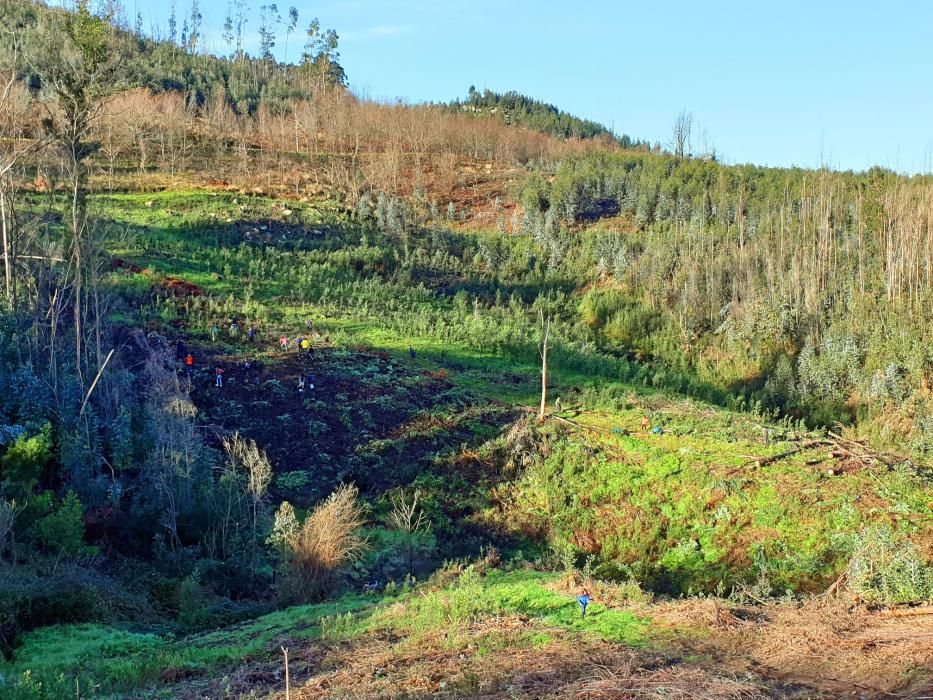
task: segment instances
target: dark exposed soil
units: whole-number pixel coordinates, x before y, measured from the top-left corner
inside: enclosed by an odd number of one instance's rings
[[[267,452],[276,474],[304,471],[310,479],[299,490],[286,492],[273,481],[273,495],[305,506],[317,502],[342,481],[355,482],[365,494],[375,494],[406,483],[437,466],[437,456],[448,455],[452,465],[462,447],[473,445],[480,439],[476,430],[484,425],[493,432],[510,420],[508,409],[462,392],[443,375],[420,371],[385,354],[317,347],[312,355],[263,347],[253,353],[227,354],[218,348],[191,347],[197,361],[192,380],[192,397],[199,410],[199,418],[217,447],[224,436],[237,432],[256,441]],[[224,368],[224,387],[215,387],[214,367]],[[306,377],[306,388],[299,390],[299,378]],[[314,374],[314,388],[310,389],[309,374]]]

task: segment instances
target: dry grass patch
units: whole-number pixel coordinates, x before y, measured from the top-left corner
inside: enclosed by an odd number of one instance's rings
[[[417,642],[375,634],[331,649],[321,668],[326,669],[306,680],[301,688],[292,692],[292,698],[517,698],[587,698],[591,699],[694,698],[722,699],[771,697],[757,681],[695,668],[682,668],[659,656],[585,639],[529,622],[521,616],[500,616],[461,629],[455,634],[440,632]]]

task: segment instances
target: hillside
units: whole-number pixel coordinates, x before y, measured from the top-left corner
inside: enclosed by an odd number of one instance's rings
[[[839,697],[855,690],[861,697],[919,697],[931,687],[918,668],[930,667],[929,618],[893,618],[846,610],[835,603],[812,603],[802,607],[768,603],[765,607],[711,599],[652,603],[636,590],[601,587],[604,604],[595,604],[585,620],[580,619],[568,594],[567,579],[521,569],[505,572],[477,568],[446,570],[416,590],[400,589],[376,595],[346,596],[333,603],[292,608],[221,630],[177,638],[86,626],[30,634],[19,655],[24,659],[15,669],[34,668],[34,676],[20,685],[22,697],[83,693],[138,697],[285,697],[283,648],[288,650],[291,698],[365,697],[623,697],[788,698]],[[44,674],[46,670],[63,673],[67,681]]]
[[[448,605],[461,637],[442,654],[467,654],[476,670],[444,671],[438,659],[422,662],[429,680],[389,672],[381,684],[360,686],[362,694],[413,683],[425,691],[506,693],[519,681],[483,679],[483,649],[503,645],[525,672],[529,663],[584,663],[570,650],[583,633],[590,655],[619,654],[605,640],[621,639],[645,650],[612,662],[635,673],[639,683],[665,672],[677,682],[710,684],[711,692],[804,697],[823,686],[816,668],[804,667],[789,678],[759,670],[748,682],[733,677],[756,657],[730,652],[730,661],[708,677],[703,663],[682,665],[671,660],[710,632],[708,608],[722,605],[722,615],[758,615],[741,607],[787,590],[824,591],[849,564],[855,534],[871,524],[908,534],[929,557],[933,529],[929,509],[933,488],[919,475],[856,455],[837,460],[825,433],[810,434],[790,422],[731,412],[576,369],[569,354],[555,353],[550,391],[564,406],[540,429],[523,417],[523,407],[535,401],[535,357],[503,347],[485,350],[496,324],[494,306],[459,308],[449,289],[415,289],[412,298],[381,274],[357,276],[360,263],[379,271],[393,243],[353,242],[378,223],[362,224],[315,205],[207,191],[101,196],[97,206],[118,227],[130,227],[129,245],[113,250],[122,262],[102,281],[168,339],[183,338],[196,359],[190,394],[209,444],[237,430],[268,451],[274,474],[268,494],[274,499],[310,506],[343,481],[353,481],[373,504],[371,549],[349,576],[358,585],[402,581],[406,575],[404,544],[387,522],[386,495],[399,487],[419,492],[432,533],[417,540],[413,570],[425,576],[445,559],[494,552],[490,576],[496,566],[580,571],[570,577],[600,588],[597,600],[619,620],[593,618],[597,635],[574,619],[573,587],[553,589],[540,603],[539,574],[506,574],[507,592],[480,604],[455,573],[427,588],[443,598],[421,604],[395,621],[391,597],[350,597],[315,611],[257,620],[237,632],[224,632],[220,649],[207,635],[203,652],[159,650],[155,667],[143,666],[128,675],[103,660],[79,682],[131,693],[137,685],[175,688],[174,693],[219,692],[215,683],[233,683],[236,692],[280,690],[278,645],[288,646],[308,693],[348,691],[349,676],[325,679],[310,670],[351,664],[340,655],[361,645],[401,636],[391,656],[409,659],[414,638],[401,630],[420,630],[430,644],[438,643],[433,622],[420,619]],[[235,562],[201,561],[195,585],[160,603],[188,626],[228,623],[244,612],[225,611],[216,595],[238,596],[263,583],[245,580],[233,587]],[[67,631],[62,656],[42,676],[43,636],[25,635],[7,675],[33,667],[33,677],[47,683],[102,645],[162,649],[159,628],[129,641],[100,626]],[[911,652],[889,677],[861,675],[857,663],[835,682],[860,682],[870,689],[915,688],[925,660]],[[790,634],[805,623],[783,603],[759,621],[760,632],[739,628],[735,642],[723,641],[719,623],[713,623],[719,644],[746,645],[745,635]],[[133,551],[154,534],[136,532],[137,546],[118,533],[118,513],[95,511],[97,539],[122,551]],[[304,334],[308,317],[317,333],[312,360],[278,347],[278,336]],[[682,604],[651,604],[654,594],[732,591],[732,598]],[[562,688],[589,688],[588,672],[566,671],[533,683]],[[215,341],[209,328],[235,315],[259,331],[255,342],[221,329]],[[674,616],[670,632],[645,638],[634,621]],[[842,610],[830,603],[828,623],[840,645],[863,624],[830,622]],[[903,644],[926,631],[922,623],[884,632]],[[296,392],[298,377],[310,369],[317,375],[313,395]],[[145,473],[129,468],[120,473],[126,489],[144,481]],[[224,388],[212,387],[214,366],[226,367]],[[419,319],[464,317],[445,329]],[[335,628],[305,628],[307,615]],[[660,434],[644,431],[640,420],[647,415]],[[552,615],[570,626],[554,633]],[[243,367],[243,360],[260,361],[261,369]],[[718,645],[701,652],[720,658]]]
[[[650,144],[624,135],[617,137],[604,125],[590,120],[580,118],[566,112],[553,105],[537,100],[514,91],[500,94],[488,89],[479,92],[471,85],[465,101],[455,100],[448,104],[450,110],[493,116],[507,125],[522,126],[561,138],[600,139],[616,143],[624,148],[640,148],[649,149]]]
[[[481,697],[690,698],[922,697],[933,693],[933,335],[933,183],[876,168],[860,173],[736,166],[637,148],[542,103],[512,95],[481,98],[526,116],[516,120],[436,105],[381,104],[353,95],[330,63],[337,45],[296,67],[242,54],[221,58],[133,35],[80,6],[75,13],[15,6],[17,51],[1,55],[8,81],[0,105],[0,193],[4,270],[0,326],[0,696],[14,698],[117,697]],[[593,598],[584,618],[576,599],[585,591]]]

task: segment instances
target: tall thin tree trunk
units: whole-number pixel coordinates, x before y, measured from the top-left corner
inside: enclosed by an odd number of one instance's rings
[[[551,321],[549,316],[545,323],[545,327],[541,352],[542,363],[541,368],[541,398],[538,416],[539,423],[544,420],[545,416],[547,396],[548,364],[548,346]]]
[[[12,269],[12,265],[10,249],[10,244],[12,221],[8,222],[6,202],[6,184],[4,175],[4,182],[0,183],[0,226],[2,226],[2,240],[4,271],[5,291],[8,308],[12,308],[13,304]]]
[[[81,226],[81,202],[80,185],[78,169],[79,165],[76,152],[73,147],[72,154],[74,159],[72,163],[73,170],[72,175],[72,237],[73,257],[75,265],[74,314],[76,371],[79,381],[83,383],[82,372],[82,330],[83,326],[82,301],[82,261],[81,248],[82,244],[80,232]]]
[[[290,685],[289,664],[289,660],[288,655],[289,651],[287,647],[282,646],[281,648],[284,656],[285,686],[285,694],[286,700],[290,700]]]

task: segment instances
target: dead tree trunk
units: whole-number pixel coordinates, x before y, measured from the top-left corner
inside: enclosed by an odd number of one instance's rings
[[[2,226],[2,240],[4,271],[5,292],[8,308],[13,308],[12,265],[10,251],[10,240],[11,236],[8,230],[8,226],[6,202],[6,193],[4,183],[0,183],[0,226]]]
[[[549,336],[551,321],[550,316],[545,320],[542,318],[544,328],[544,332],[540,351],[540,355],[542,360],[541,371],[541,398],[538,416],[538,422],[542,422],[545,418],[547,395],[548,367],[548,350]]]

